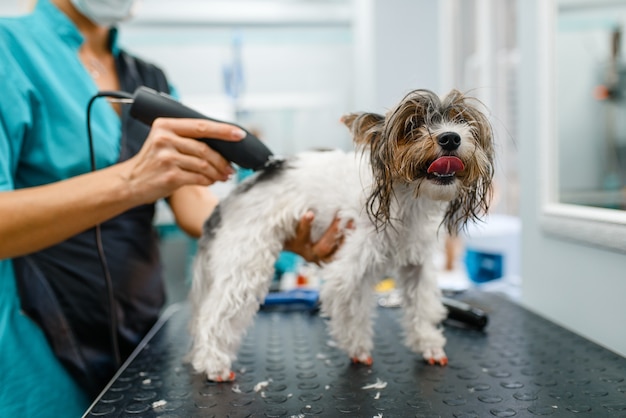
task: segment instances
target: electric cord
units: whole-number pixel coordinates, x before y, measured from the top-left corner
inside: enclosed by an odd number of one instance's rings
[[[109,316],[111,347],[115,363],[115,368],[118,369],[121,365],[121,356],[118,339],[117,328],[118,324],[116,312],[116,303],[111,275],[108,266],[102,241],[102,237],[101,224],[97,224],[94,229],[95,231],[95,238],[98,254],[103,272],[105,283],[109,308]],[[96,166],[94,146],[90,120],[92,107],[96,99],[104,97],[114,99],[113,101],[124,103],[132,103],[133,99],[132,95],[128,93],[120,91],[101,91],[92,97],[88,103],[87,108],[87,130],[89,145],[90,164],[91,172],[96,172]]]

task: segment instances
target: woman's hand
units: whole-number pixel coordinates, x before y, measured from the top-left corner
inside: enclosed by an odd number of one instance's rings
[[[345,237],[344,231],[339,229],[340,223],[340,219],[336,217],[321,238],[315,243],[311,242],[311,229],[314,218],[314,213],[309,211],[301,219],[297,227],[295,237],[285,242],[284,249],[298,254],[303,257],[306,261],[313,262],[319,265],[322,262],[329,262],[343,243]],[[353,221],[349,221],[345,227],[349,229],[353,229]]]
[[[169,195],[182,186],[189,185],[207,186],[219,181],[226,181],[234,172],[230,164],[217,152],[204,143],[195,139],[208,137],[229,141],[238,141],[245,137],[245,131],[231,125],[199,119],[182,119],[158,118],[153,124],[149,135],[139,153],[125,163],[127,168],[124,176],[135,196],[144,204]]]

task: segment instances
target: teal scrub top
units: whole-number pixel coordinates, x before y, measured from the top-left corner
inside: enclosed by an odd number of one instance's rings
[[[72,22],[48,0],[40,0],[32,14],[20,17],[0,19],[0,192],[51,183],[90,171],[88,142],[86,132],[86,102],[99,90],[81,63],[77,54],[83,38]],[[21,312],[11,260],[0,260],[0,417],[80,417],[89,405],[89,400],[56,359],[39,327]],[[113,164],[118,160],[120,149],[120,119],[106,100],[98,100],[92,112],[93,136],[98,169]],[[115,30],[112,30],[112,51],[117,52]]]

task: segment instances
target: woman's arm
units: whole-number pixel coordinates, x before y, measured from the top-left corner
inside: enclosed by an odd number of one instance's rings
[[[52,184],[13,191],[0,192],[0,258],[9,258],[30,253],[55,244],[137,205],[152,202],[169,195],[182,186],[189,185],[207,186],[217,181],[226,179],[232,172],[230,164],[205,144],[192,138],[212,137],[233,141],[239,140],[246,134],[231,125],[193,119],[157,119],[144,145],[138,154],[125,162],[97,171]]]
[[[206,220],[211,214],[219,202],[218,198],[214,195],[208,187],[200,186],[184,186],[177,190],[169,197],[168,202],[173,213],[177,224],[187,234],[194,238],[199,238],[202,233],[204,224]]]
[[[124,177],[122,167],[114,166],[92,174],[88,174],[52,184],[13,191],[0,192],[0,238],[0,258],[10,258],[36,251],[57,243],[110,218],[139,203],[140,199],[132,193]]]

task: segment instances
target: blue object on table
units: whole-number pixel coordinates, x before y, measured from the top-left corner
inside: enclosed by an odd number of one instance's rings
[[[267,295],[263,305],[265,307],[269,306],[286,305],[300,304],[310,308],[314,308],[317,306],[319,299],[319,291],[314,289],[293,289],[293,290],[278,292],[271,292]]]
[[[483,283],[498,279],[503,277],[504,269],[504,262],[502,254],[482,252],[483,251],[466,250],[465,261],[469,278],[476,283]]]

